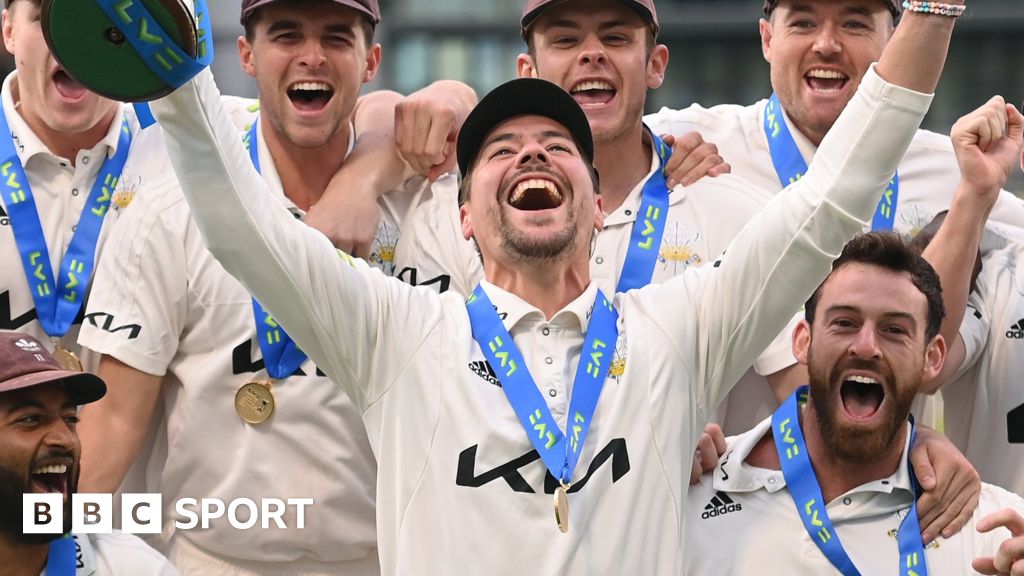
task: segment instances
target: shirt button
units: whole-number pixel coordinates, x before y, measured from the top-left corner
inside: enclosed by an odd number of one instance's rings
[[[553,358],[551,357],[546,357],[545,359],[545,363],[549,365],[553,364]]]
[[[775,478],[769,478],[767,482],[769,483],[767,484],[775,484],[776,480]]]
[[[848,506],[852,504],[852,499],[849,497],[845,497],[843,500],[843,504]]]
[[[84,164],[88,164],[89,162],[89,157],[83,157],[82,162]]]
[[[603,257],[599,256],[595,258],[595,262],[600,265],[601,263],[602,265],[604,261]]]
[[[630,216],[632,215],[632,211],[630,210],[625,210],[625,214],[626,216]]]
[[[77,197],[79,194],[79,189],[75,188],[71,191],[72,195]]]
[[[73,225],[71,228],[71,229],[73,233],[77,232],[77,225]]]
[[[557,391],[554,389],[549,389],[549,396],[554,397],[558,396],[557,395]]]
[[[548,336],[550,333],[550,329],[546,327],[542,329],[542,333],[544,336]]]

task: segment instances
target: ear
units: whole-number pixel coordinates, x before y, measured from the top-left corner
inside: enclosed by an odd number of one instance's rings
[[[537,68],[533,59],[528,53],[521,53],[517,58],[517,73],[519,78],[538,78]]]
[[[366,69],[363,75],[363,83],[367,83],[373,80],[378,71],[382,56],[382,49],[380,43],[374,43],[367,52],[366,65]]]
[[[923,370],[922,375],[922,382],[927,382],[937,377],[942,370],[947,351],[945,340],[941,335],[937,335],[926,345]]]
[[[801,319],[795,328],[792,337],[793,354],[801,365],[808,366],[808,361],[809,348],[811,341],[811,326],[805,319]]]
[[[602,231],[604,227],[604,220],[605,216],[603,210],[603,199],[600,195],[596,195],[596,204],[594,224],[595,230],[598,232]]]
[[[647,75],[646,82],[648,88],[653,89],[659,88],[663,82],[669,58],[669,52],[668,47],[662,44],[658,44],[653,49],[647,65]]]
[[[471,218],[468,206],[468,200],[459,208],[461,229],[464,239],[471,240],[474,235]]]
[[[239,57],[239,61],[242,68],[250,77],[255,77],[256,73],[254,62],[253,48],[251,44],[244,35],[237,38],[237,48]]]
[[[771,61],[771,42],[773,34],[773,30],[772,23],[762,17],[759,22],[759,29],[761,40],[762,53],[765,60],[770,63]]]
[[[9,9],[4,9],[2,12],[2,30],[4,46],[8,53],[15,54],[15,47],[16,45],[13,33],[13,23],[11,13]]]

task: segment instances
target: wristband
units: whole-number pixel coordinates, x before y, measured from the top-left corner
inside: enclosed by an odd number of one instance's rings
[[[905,11],[946,16],[956,18],[960,17],[966,11],[966,6],[962,4],[948,4],[936,2],[917,0],[907,0],[902,4]]]

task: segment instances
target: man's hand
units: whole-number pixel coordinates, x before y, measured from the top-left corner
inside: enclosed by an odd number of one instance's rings
[[[691,132],[678,137],[671,135],[663,135],[662,139],[667,145],[672,147],[672,153],[666,167],[667,184],[670,189],[679,184],[687,186],[692,184],[705,176],[713,177],[731,172],[731,166],[722,159],[715,144],[704,141],[700,133],[696,132]]]
[[[1024,118],[1014,106],[1007,104],[1001,96],[995,96],[981,107],[958,120],[951,131],[951,139],[964,183],[978,195],[979,199],[990,205],[994,203],[1000,190],[1018,163],[1024,129]]]
[[[962,453],[944,436],[932,430],[919,426],[917,430],[917,438],[910,452],[910,462],[924,492],[918,499],[918,514],[924,542],[932,542],[940,533],[947,539],[959,532],[971,517],[978,504],[981,486],[978,473]]]
[[[718,424],[711,423],[706,425],[705,430],[702,434],[693,458],[690,481],[690,485],[697,484],[702,474],[713,471],[719,459],[726,449],[726,440],[723,432]]]
[[[972,566],[975,571],[988,575],[1017,576],[1024,576],[1024,517],[1012,509],[1005,509],[990,514],[979,521],[976,527],[979,532],[984,533],[1003,526],[1010,531],[1012,537],[1002,543],[994,557],[980,557],[973,560]]]
[[[432,182],[444,174],[453,170],[456,163],[455,142],[463,121],[476,103],[476,93],[465,84],[453,81],[438,81],[408,96],[396,105],[394,114],[395,140],[400,155],[415,173],[425,175]]]

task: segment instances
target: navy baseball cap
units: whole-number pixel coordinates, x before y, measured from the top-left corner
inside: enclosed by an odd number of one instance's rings
[[[351,8],[366,15],[375,26],[381,21],[379,5],[377,0],[333,0],[338,4]],[[274,2],[285,2],[288,0],[242,0],[240,21],[244,25],[249,16],[258,8]]]
[[[459,132],[457,143],[457,158],[460,172],[464,177],[475,159],[487,136],[495,127],[506,120],[523,115],[537,115],[549,118],[566,127],[577,143],[587,162],[592,163],[594,155],[594,145],[588,120],[578,103],[561,87],[548,81],[535,78],[519,78],[500,85],[485,96],[470,113]]]

